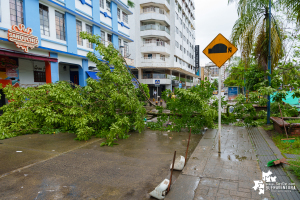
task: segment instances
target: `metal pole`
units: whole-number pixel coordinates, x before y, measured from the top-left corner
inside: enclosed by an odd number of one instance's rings
[[[158,85],[157,87],[157,92],[156,97],[156,101],[158,101]]]
[[[221,66],[219,69],[219,86],[218,93],[219,105],[218,114],[219,112],[218,119],[218,136],[219,134],[218,138],[219,136],[218,147],[218,153],[221,153],[221,73],[222,75]]]
[[[269,0],[269,16],[268,14],[269,18],[269,40],[268,57],[268,70],[271,75],[271,0]],[[270,95],[268,95],[267,112],[267,124],[270,124]],[[269,86],[271,86],[271,78],[269,74],[268,76]]]
[[[176,152],[175,150],[174,154],[172,166],[171,171],[170,177],[170,181],[168,186],[167,193],[170,191],[171,181],[172,183],[172,177],[174,166],[176,156]]]

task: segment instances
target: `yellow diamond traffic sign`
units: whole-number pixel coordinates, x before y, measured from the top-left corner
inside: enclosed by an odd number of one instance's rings
[[[234,55],[238,49],[232,44],[221,34],[219,34],[203,51],[204,54],[215,64],[220,68],[224,63]]]

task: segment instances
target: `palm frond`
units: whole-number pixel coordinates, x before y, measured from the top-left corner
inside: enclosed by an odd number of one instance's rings
[[[127,1],[127,5],[132,8],[136,7],[135,6],[134,2],[133,2],[129,0]]]

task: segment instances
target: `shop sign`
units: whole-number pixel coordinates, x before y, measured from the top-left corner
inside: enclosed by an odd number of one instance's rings
[[[33,69],[33,71],[40,71],[45,72],[45,68],[46,67],[42,66],[35,65]]]
[[[32,49],[36,47],[38,47],[38,42],[39,44],[38,38],[37,36],[33,36],[32,33],[32,29],[30,28],[26,28],[25,30],[25,25],[21,24],[19,26],[13,25],[11,29],[9,30],[8,31],[8,39],[9,41],[14,42],[18,49],[19,48],[20,48],[25,51],[24,52],[28,53],[28,48]]]
[[[9,77],[18,77],[17,68],[7,68],[6,71],[6,76]]]

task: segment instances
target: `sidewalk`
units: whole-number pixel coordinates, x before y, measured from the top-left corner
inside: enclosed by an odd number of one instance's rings
[[[270,194],[269,190],[265,190],[263,194],[259,195],[259,191],[253,189],[255,180],[262,180],[262,172],[257,161],[256,153],[257,153],[251,143],[247,129],[243,127],[223,126],[222,130],[221,145],[221,155],[218,154],[218,143],[217,130],[208,130],[205,134],[193,153],[182,173],[171,188],[170,193],[167,195],[166,200],[179,200],[222,199],[265,199],[286,199],[284,198],[279,198],[275,194]],[[261,143],[264,139],[256,137]],[[295,198],[286,198],[289,199],[299,199],[296,195]],[[263,168],[264,173],[269,169]],[[268,156],[266,159],[270,159]],[[267,144],[262,144],[267,146]]]

